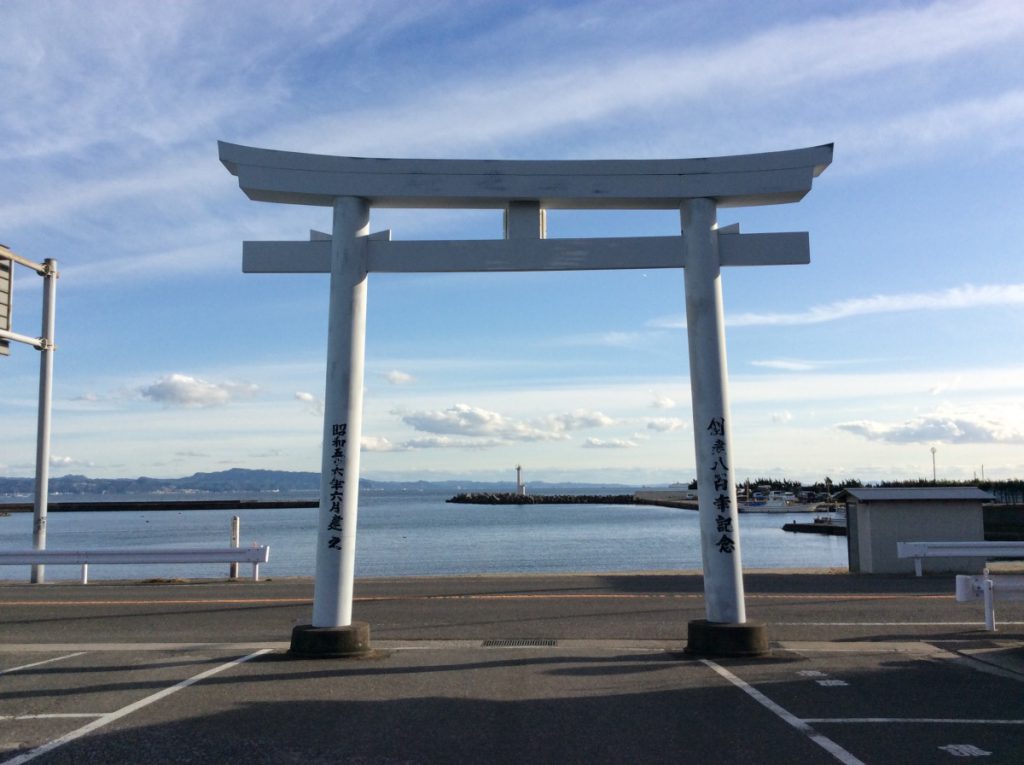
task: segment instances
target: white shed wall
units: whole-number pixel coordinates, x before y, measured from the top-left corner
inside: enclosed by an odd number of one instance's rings
[[[983,513],[979,502],[918,502],[886,502],[854,503],[847,511],[856,513],[856,519],[851,519],[850,533],[857,536],[850,540],[850,571],[862,573],[914,573],[914,562],[910,559],[898,559],[897,554],[897,541],[984,541]],[[923,561],[923,571],[933,573],[980,573],[985,564],[984,559],[928,558]]]

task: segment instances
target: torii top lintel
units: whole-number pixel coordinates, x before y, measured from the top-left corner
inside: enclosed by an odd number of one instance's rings
[[[810,190],[814,179],[832,162],[833,144],[785,151],[707,158],[658,160],[496,160],[356,158],[270,150],[219,142],[219,157],[251,200],[330,207],[337,197],[353,196],[366,199],[371,207],[504,209],[510,201],[532,201],[547,209],[677,209],[684,199],[712,198],[720,208],[799,202]]]

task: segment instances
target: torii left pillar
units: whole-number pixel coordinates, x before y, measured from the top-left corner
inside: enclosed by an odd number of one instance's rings
[[[369,624],[352,621],[352,612],[359,485],[367,286],[365,239],[368,235],[369,207],[365,199],[345,196],[334,201],[323,443],[315,570],[315,581],[312,623],[293,628],[290,653],[302,657],[333,658],[358,656],[370,652]]]
[[[689,621],[687,652],[698,655],[737,656],[763,656],[769,651],[765,624],[746,620],[736,493],[731,451],[732,439],[727,380],[727,366],[716,202],[711,198],[686,199],[680,206],[684,260],[685,294],[697,482],[705,589],[706,619]]]

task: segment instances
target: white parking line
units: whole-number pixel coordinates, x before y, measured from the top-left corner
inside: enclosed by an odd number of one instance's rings
[[[104,716],[105,713],[45,713],[41,714],[11,715],[0,715],[0,720],[10,720],[19,721],[23,720],[46,719],[83,718],[98,718]]]
[[[101,716],[92,722],[25,753],[5,761],[1,765],[21,765],[34,759],[39,756],[70,742],[170,695],[214,675],[271,651],[271,649],[263,649],[200,673],[115,711]]]
[[[977,627],[979,623],[978,619],[971,621],[956,621],[904,622],[832,622],[810,621],[788,622],[771,622],[777,626],[810,626],[833,627]],[[1024,621],[1000,621],[999,626],[1024,626]]]
[[[1016,719],[960,719],[938,718],[804,718],[804,722],[809,723],[832,724],[944,724],[993,725],[1024,725],[1024,720]]]
[[[723,667],[709,660],[704,659],[700,661],[734,685],[742,690],[763,706],[770,710],[788,724],[805,735],[813,742],[823,748],[844,765],[866,765],[862,761],[830,739],[814,730],[807,722],[799,718]]]
[[[10,668],[4,670],[0,670],[0,675],[13,673],[30,668],[39,666],[83,655],[87,652],[83,651],[36,662]]]

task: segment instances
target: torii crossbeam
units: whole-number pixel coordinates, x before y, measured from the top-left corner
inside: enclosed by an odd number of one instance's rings
[[[810,263],[807,233],[740,234],[737,226],[718,229],[716,208],[799,202],[811,189],[813,181],[832,161],[832,144],[789,151],[699,159],[523,161],[367,159],[267,150],[220,142],[220,158],[249,198],[260,201],[333,207],[333,233],[313,235],[310,242],[244,242],[243,270],[250,273],[331,273],[321,490],[312,624],[294,629],[291,653],[312,656],[356,656],[369,649],[368,625],[351,621],[357,520],[367,273],[374,272],[442,272],[684,268],[686,309],[707,619],[690,623],[688,651],[718,655],[755,655],[768,651],[764,626],[746,621],[736,495],[732,462],[720,267]],[[391,241],[389,231],[369,235],[369,213],[373,207],[504,209],[504,240]],[[682,236],[545,239],[546,209],[679,209]]]

